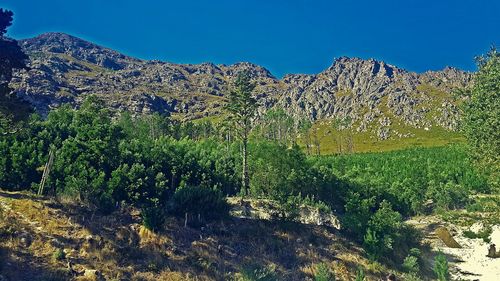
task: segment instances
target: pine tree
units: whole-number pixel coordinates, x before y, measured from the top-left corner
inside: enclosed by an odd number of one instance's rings
[[[240,72],[234,84],[234,89],[230,92],[228,103],[226,107],[228,112],[229,112],[231,121],[242,142],[242,187],[245,195],[248,195],[249,184],[248,165],[248,140],[250,132],[252,128],[252,118],[254,117],[257,106],[256,100],[252,94],[255,88],[255,84],[251,82],[249,74],[245,72]]]
[[[0,37],[4,35],[6,32],[7,27],[11,26],[12,24],[13,16],[13,12],[8,10],[3,10],[5,9],[0,8]]]

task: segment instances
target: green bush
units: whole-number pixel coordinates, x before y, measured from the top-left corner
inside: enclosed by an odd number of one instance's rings
[[[250,183],[250,191],[253,196],[261,197],[265,197],[273,199],[278,199],[290,196],[296,196],[300,194],[310,194],[308,188],[312,182],[307,170],[308,166],[305,154],[296,146],[289,148],[280,144],[269,142],[256,142],[251,144],[250,149],[251,152],[249,161]]]
[[[141,212],[142,222],[143,226],[148,229],[154,231],[156,231],[160,229],[164,222],[164,218],[165,214],[162,208],[161,208],[157,206],[150,206],[142,208]]]
[[[385,247],[382,240],[378,237],[376,232],[370,229],[367,229],[367,231],[364,237],[363,244],[363,246],[367,253],[369,259],[373,261],[379,259],[382,255],[385,249]]]
[[[61,249],[60,248],[56,249],[53,253],[52,258],[56,261],[60,261],[65,259],[66,257],[65,252]]]
[[[445,255],[441,252],[439,252],[435,258],[434,265],[434,272],[436,276],[438,281],[449,281],[450,279],[449,268],[447,259]]]
[[[402,266],[404,271],[410,273],[418,273],[419,271],[419,267],[418,258],[414,256],[410,255],[408,255],[404,260]]]
[[[491,242],[491,238],[490,237],[492,233],[492,228],[491,226],[487,226],[485,227],[479,231],[477,233],[469,230],[467,230],[463,232],[463,236],[470,239],[475,239],[479,238],[483,240],[484,242],[489,243]]]
[[[225,216],[228,213],[229,207],[221,191],[212,188],[199,186],[188,186],[178,189],[174,194],[170,203],[170,211],[180,216],[184,216],[186,213],[192,215],[199,215],[205,219],[212,219]]]
[[[315,270],[314,279],[316,281],[335,281],[335,275],[334,273],[328,265],[324,263],[321,263],[317,265]]]
[[[409,255],[416,257],[417,257],[417,258],[419,261],[421,257],[421,253],[420,249],[416,248],[411,248],[409,252]]]
[[[477,58],[478,70],[474,76],[474,80],[467,92],[462,106],[463,112],[462,129],[466,136],[472,157],[480,168],[482,172],[488,175],[491,186],[497,189],[500,188],[500,132],[499,128],[500,105],[500,92],[499,88],[500,72],[500,54],[494,47],[488,53]]]
[[[449,146],[433,148],[419,148],[379,153],[367,153],[311,158],[311,162],[317,178],[321,178],[327,181],[330,185],[323,183],[325,190],[318,193],[323,195],[317,199],[334,204],[339,203],[344,205],[348,214],[348,207],[359,209],[359,217],[347,222],[360,237],[366,232],[354,221],[360,221],[361,225],[366,221],[364,214],[373,212],[376,208],[375,203],[384,200],[390,202],[394,210],[399,212],[404,217],[422,213],[427,211],[425,202],[432,200],[441,208],[453,208],[462,207],[467,201],[467,196],[472,192],[486,192],[490,190],[485,177],[476,171],[468,158],[465,148],[460,146]],[[327,194],[336,194],[335,198],[326,198]],[[350,204],[350,200],[357,201]]]
[[[500,197],[494,197],[490,198],[486,197],[487,198],[476,198],[474,202],[472,202],[466,206],[467,211],[470,212],[493,212],[500,211]]]
[[[401,215],[393,210],[390,203],[384,200],[384,201],[380,203],[379,207],[371,217],[367,224],[367,229],[364,238],[364,245],[370,259],[375,260],[392,251],[394,244],[398,244],[401,239],[405,238],[405,233],[402,221]]]
[[[404,260],[402,266],[404,271],[411,274],[417,275],[420,270],[421,254],[421,253],[420,249],[416,248],[411,248],[408,255]]]
[[[441,183],[437,185],[433,185],[428,189],[427,196],[435,201],[437,207],[446,210],[451,209],[455,209],[463,207],[469,202],[469,198],[470,192],[463,186],[450,182],[445,183]]]
[[[239,276],[238,281],[274,281],[278,280],[276,270],[274,265],[265,266],[265,267],[260,266],[256,265],[246,267],[240,272]]]
[[[366,277],[363,269],[360,266],[356,272],[356,274],[355,281],[365,281],[366,279]]]

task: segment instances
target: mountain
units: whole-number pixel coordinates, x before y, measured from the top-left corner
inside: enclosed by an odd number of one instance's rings
[[[11,84],[18,96],[30,102],[44,116],[50,109],[65,103],[77,105],[89,94],[96,94],[102,97],[110,108],[121,110],[128,110],[138,114],[154,112],[174,115],[184,119],[192,119],[221,114],[226,94],[238,72],[245,70],[249,72],[256,83],[260,114],[271,108],[282,108],[296,118],[307,118],[313,121],[348,117],[352,122],[348,125],[359,132],[372,131],[382,139],[390,137],[390,130],[395,135],[403,135],[401,127],[426,128],[436,126],[451,130],[456,129],[458,117],[456,102],[451,94],[454,89],[464,87],[470,82],[473,74],[452,68],[422,73],[410,72],[381,61],[342,57],[335,60],[329,68],[316,75],[288,74],[279,80],[263,67],[246,62],[229,65],[216,65],[211,63],[193,64],[177,64],[168,62],[143,60],[126,56],[117,52],[63,33],[46,33],[34,38],[19,41],[20,45],[30,58],[30,70],[17,71]]]

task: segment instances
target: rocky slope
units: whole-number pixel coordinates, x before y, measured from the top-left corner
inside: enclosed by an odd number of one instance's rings
[[[103,97],[110,107],[121,110],[126,109],[136,113],[156,112],[179,115],[183,118],[192,119],[221,113],[225,95],[237,73],[243,70],[250,72],[257,84],[257,94],[261,106],[259,110],[261,114],[270,108],[277,107],[283,108],[295,117],[315,120],[339,118],[352,120],[348,126],[360,131],[371,130],[381,138],[388,138],[390,129],[398,135],[397,128],[403,126],[422,128],[438,126],[453,130],[457,125],[458,110],[450,93],[457,87],[463,87],[470,82],[472,74],[451,68],[419,74],[395,67],[380,61],[343,57],[335,60],[331,67],[316,75],[287,75],[282,79],[277,79],[265,68],[249,63],[239,63],[231,65],[216,65],[209,63],[194,65],[142,60],[126,56],[117,52],[63,33],[47,33],[34,38],[20,41],[20,45],[30,57],[31,70],[17,72],[11,85],[19,96],[31,102],[39,113],[45,114],[52,108],[64,103],[79,104],[87,94],[96,94]]]

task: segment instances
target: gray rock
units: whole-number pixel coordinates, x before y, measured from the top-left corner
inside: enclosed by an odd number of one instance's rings
[[[217,65],[210,63],[184,65],[158,61],[146,61],[126,56],[117,52],[63,33],[46,33],[34,38],[20,41],[20,45],[30,57],[30,71],[16,71],[11,85],[17,95],[30,102],[43,116],[51,109],[68,102],[77,108],[87,94],[97,94],[114,110],[128,110],[136,114],[156,112],[163,114],[180,113],[187,119],[222,113],[223,97],[228,93],[237,74],[242,71],[248,71],[256,84],[256,91],[259,104],[258,114],[262,115],[270,108],[280,107],[296,119],[305,118],[312,120],[350,118],[357,131],[378,130],[378,138],[387,138],[391,124],[396,122],[413,127],[427,127],[433,124],[453,131],[457,128],[459,113],[451,94],[452,89],[469,85],[473,75],[453,68],[416,74],[378,60],[341,57],[335,60],[329,68],[316,75],[290,74],[279,80],[263,67],[245,62],[228,65]],[[435,106],[437,102],[443,106]]]

